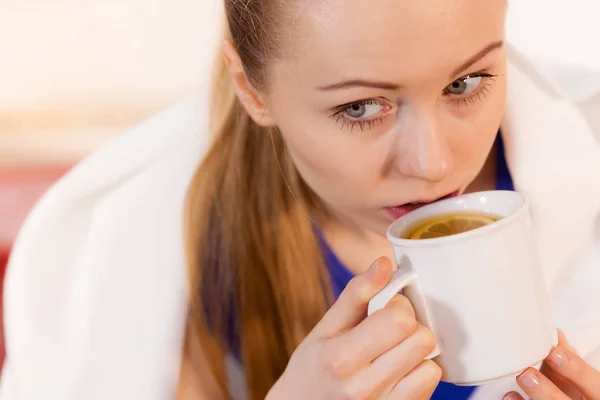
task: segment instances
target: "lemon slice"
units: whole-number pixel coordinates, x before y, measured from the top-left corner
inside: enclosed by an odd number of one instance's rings
[[[492,216],[487,216],[479,214],[462,214],[460,215],[451,215],[444,217],[435,218],[421,225],[410,235],[409,239],[415,240],[437,238],[461,233],[476,229],[495,222],[499,219]]]

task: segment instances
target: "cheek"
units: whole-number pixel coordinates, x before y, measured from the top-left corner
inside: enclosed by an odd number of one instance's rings
[[[469,131],[465,132],[461,135],[454,135],[450,144],[454,157],[454,165],[455,173],[466,175],[473,179],[485,162],[496,137],[497,127],[476,129],[473,126]]]
[[[451,135],[450,145],[455,156],[456,168],[461,171],[470,175],[474,175],[478,173],[480,168],[488,157],[490,149],[494,142],[504,114],[505,94],[505,86],[504,82],[497,82],[494,93],[486,99],[481,108],[473,118],[468,118],[461,122],[461,126],[459,131],[453,130],[454,131]]]
[[[332,202],[339,206],[351,203],[356,204],[357,187],[366,193],[377,184],[378,171],[381,167],[380,159],[377,149],[371,149],[369,143],[364,143],[353,135],[360,134],[360,132],[351,134],[344,131],[326,116],[304,118],[300,119],[293,116],[280,112],[277,119],[279,128],[284,139],[289,153],[302,177],[315,193],[327,202]]]

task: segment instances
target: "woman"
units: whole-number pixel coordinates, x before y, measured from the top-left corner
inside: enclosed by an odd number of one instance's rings
[[[204,101],[194,100],[155,118],[86,160],[44,197],[25,225],[15,248],[7,279],[7,358],[0,399],[178,399],[249,398],[253,399],[440,398],[519,398],[518,387],[533,399],[576,397],[600,398],[600,313],[596,266],[600,260],[598,237],[594,238],[600,207],[600,145],[577,109],[561,99],[514,53],[507,68],[504,38],[505,0],[416,2],[392,0],[374,3],[343,0],[292,2],[225,0],[230,33],[214,81],[210,115],[211,143],[201,131],[207,122]],[[441,383],[439,367],[424,359],[436,342],[431,333],[415,322],[411,305],[400,295],[388,308],[364,320],[366,302],[389,281],[393,257],[383,232],[394,219],[418,205],[450,194],[513,186],[531,199],[536,232],[558,323],[574,347],[563,338],[540,373],[530,369],[518,377],[476,388],[460,388]]]

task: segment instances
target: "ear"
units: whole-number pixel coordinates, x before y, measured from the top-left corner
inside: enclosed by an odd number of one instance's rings
[[[223,55],[227,66],[238,98],[252,119],[260,126],[270,126],[274,125],[274,120],[270,114],[265,102],[264,95],[254,88],[249,81],[243,67],[239,54],[231,41],[226,41],[223,46]]]

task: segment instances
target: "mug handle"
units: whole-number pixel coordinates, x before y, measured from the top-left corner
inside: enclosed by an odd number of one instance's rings
[[[414,269],[410,267],[404,266],[396,270],[387,286],[371,299],[368,306],[368,316],[383,308],[401,291],[406,290],[405,295],[410,301],[414,308],[417,321],[426,327],[435,334],[433,319],[428,309],[425,296],[422,290],[418,275]],[[429,360],[440,355],[439,345],[437,343],[435,349],[424,359]]]

